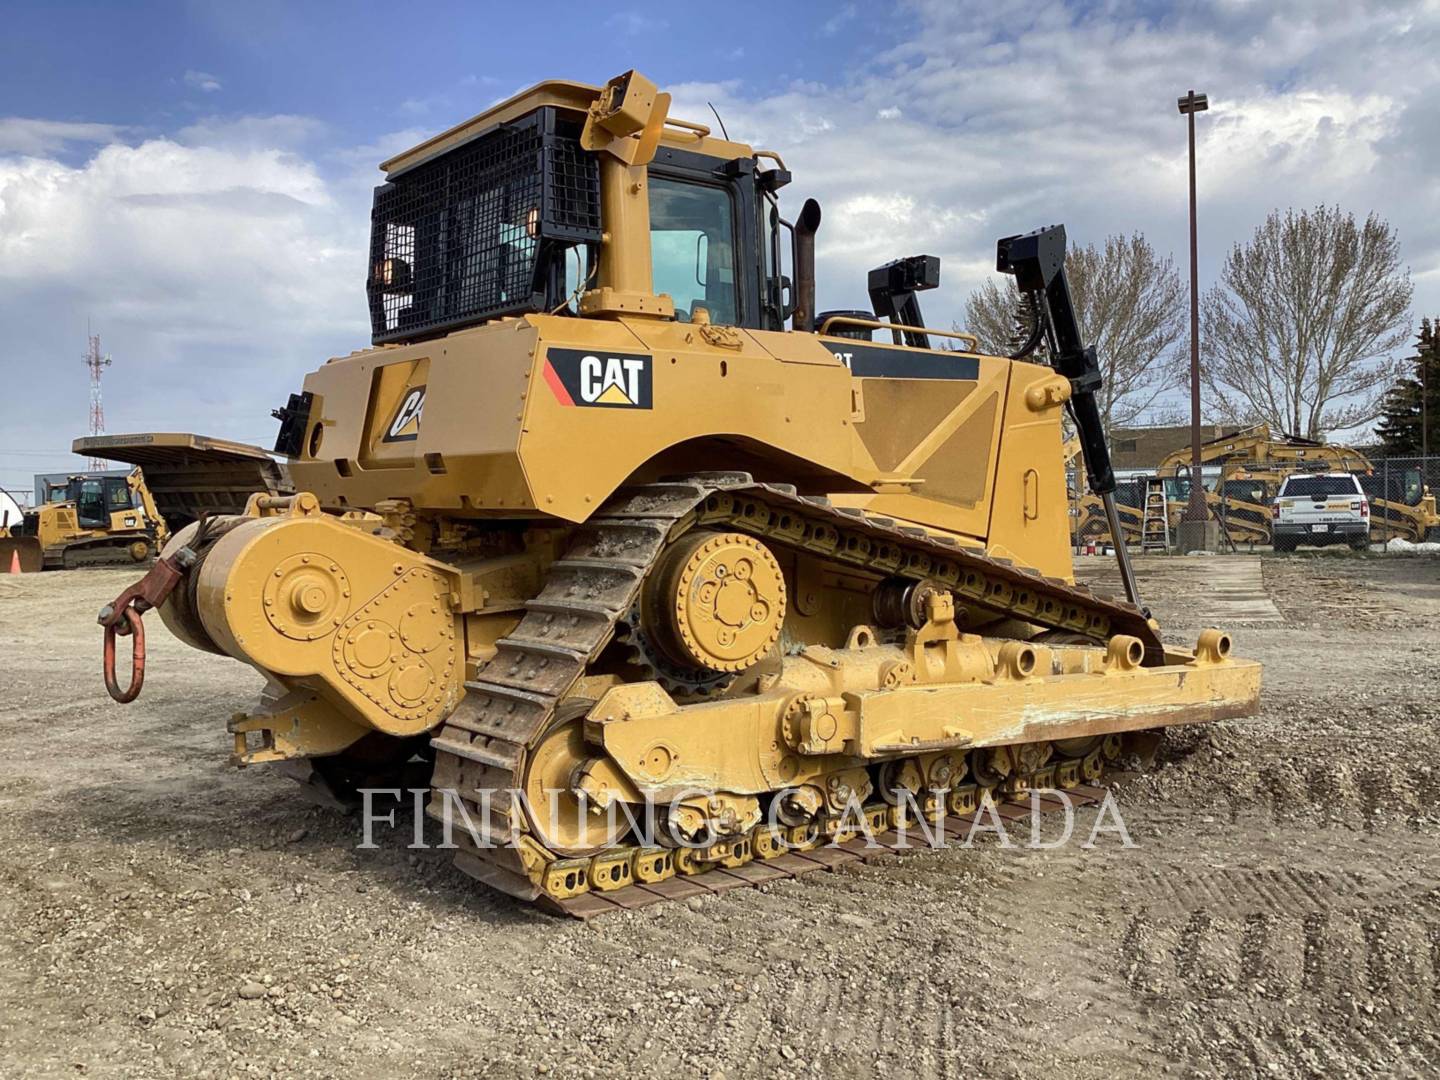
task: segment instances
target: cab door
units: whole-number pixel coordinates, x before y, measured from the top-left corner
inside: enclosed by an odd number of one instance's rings
[[[108,529],[110,524],[106,501],[104,479],[96,477],[88,477],[72,482],[71,489],[76,508],[77,519],[80,527],[86,529]]]
[[[106,477],[105,484],[107,523],[112,527],[135,528],[144,524],[142,517],[137,508],[127,479],[123,477]]]

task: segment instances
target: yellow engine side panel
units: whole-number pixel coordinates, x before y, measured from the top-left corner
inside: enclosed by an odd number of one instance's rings
[[[374,349],[331,362],[305,380],[315,399],[305,455],[290,466],[296,482],[333,508],[373,507],[384,499],[408,499],[416,510],[468,517],[546,517],[582,522],[626,481],[692,471],[742,471],[995,548],[1054,577],[1070,575],[1059,418],[1069,387],[1046,367],[969,354],[647,318],[603,320],[537,315],[490,324],[419,344]]]
[[[535,510],[518,460],[518,439],[538,334],[525,320],[504,320],[417,344],[370,349],[332,360],[305,378],[305,389],[315,395],[302,456],[289,463],[296,488],[314,492],[325,505],[339,509],[372,507],[385,499],[409,499],[415,506],[478,516],[493,512],[514,514]]]
[[[858,488],[878,473],[852,425],[851,378],[843,368],[805,335],[770,334],[657,320],[623,319],[613,324],[559,318],[542,320],[542,343],[520,445],[523,468],[541,509],[573,521],[583,520],[614,490],[653,460],[668,454],[668,472],[757,468],[747,455],[770,460],[772,477],[819,489]],[[625,347],[602,348],[592,328],[621,326],[631,338]],[[800,352],[809,362],[793,363],[781,347]]]
[[[891,476],[877,494],[837,495],[834,502],[974,539],[996,556],[1009,558],[1051,576],[1073,581],[1060,419],[1069,386],[1048,367],[996,358],[942,353],[951,363],[972,363],[975,381],[908,378],[859,378],[865,418],[857,427]],[[886,349],[890,352],[915,355],[915,350]]]

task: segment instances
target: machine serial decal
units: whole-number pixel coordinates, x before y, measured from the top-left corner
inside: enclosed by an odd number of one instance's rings
[[[426,396],[426,387],[424,383],[409,389],[391,420],[382,441],[387,442],[412,441],[417,439]]]
[[[936,353],[907,349],[875,347],[860,343],[842,345],[833,341],[826,341],[825,345],[839,361],[847,366],[855,376],[906,379],[979,380],[979,362],[977,358],[951,353]]]
[[[642,354],[610,354],[551,348],[544,366],[544,376],[560,405],[568,406],[652,409],[653,404],[652,383],[652,357]]]

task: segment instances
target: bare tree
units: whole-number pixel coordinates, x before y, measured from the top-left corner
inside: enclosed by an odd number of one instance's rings
[[[1133,425],[1149,416],[1166,394],[1185,384],[1186,372],[1176,347],[1184,328],[1185,307],[1181,282],[1169,257],[1160,258],[1142,234],[1108,236],[1103,247],[1085,246],[1072,249],[1066,255],[1066,271],[1080,327],[1087,343],[1096,346],[1104,381],[1099,403],[1106,431]],[[1019,296],[1012,277],[1000,286],[990,278],[966,300],[966,330],[977,335],[985,351],[1004,354],[1027,335],[1017,318]]]
[[[1406,345],[1410,330],[1409,306],[1413,290],[1407,271],[1401,268],[1398,239],[1388,223],[1371,213],[1360,226],[1353,215],[1323,205],[1311,211],[1273,211],[1247,244],[1236,244],[1226,259],[1219,282],[1205,297],[1201,338],[1203,386],[1220,413],[1237,422],[1266,421],[1275,429],[1318,440],[1327,432],[1371,421],[1379,414],[1384,391],[1396,380],[1402,362],[1390,354]]]

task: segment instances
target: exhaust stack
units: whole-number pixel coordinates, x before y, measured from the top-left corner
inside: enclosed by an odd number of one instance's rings
[[[813,199],[806,199],[794,228],[794,248],[793,257],[795,277],[796,305],[793,314],[792,328],[797,331],[813,332],[815,313],[815,235],[818,230],[822,217],[820,205]]]

